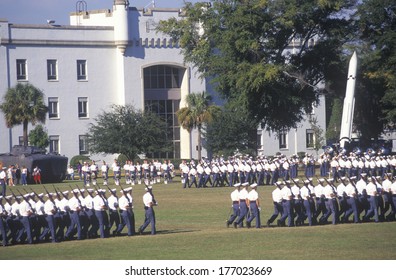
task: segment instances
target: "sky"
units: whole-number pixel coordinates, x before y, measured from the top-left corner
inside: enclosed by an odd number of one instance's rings
[[[69,14],[76,11],[76,4],[79,0],[0,0],[0,19],[7,19],[9,23],[22,24],[47,24],[47,19],[55,20],[56,24],[63,25],[69,25]],[[108,9],[112,9],[113,0],[84,0],[87,4],[87,10]],[[155,6],[159,8],[180,8],[184,6],[184,0],[155,0]],[[151,5],[152,0],[129,0],[130,6],[140,8]],[[197,0],[187,0],[187,2],[200,2]]]

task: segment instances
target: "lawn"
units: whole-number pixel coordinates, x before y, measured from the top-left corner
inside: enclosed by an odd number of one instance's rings
[[[325,260],[329,259],[340,260],[379,259],[396,260],[396,222],[328,225],[310,227],[306,226],[290,228],[274,226],[270,228],[263,227],[259,229],[251,228],[234,229],[233,227],[227,228],[225,222],[231,212],[230,192],[234,189],[229,187],[196,189],[183,189],[179,181],[171,184],[154,184],[155,197],[159,204],[155,209],[158,235],[150,236],[148,227],[145,234],[131,237],[126,236],[76,241],[67,241],[55,244],[49,243],[0,247],[0,259],[17,260],[142,260],[150,259],[159,260],[251,260]],[[269,186],[260,186],[258,190],[262,204],[261,219],[263,225],[272,213],[271,192],[273,188]],[[136,229],[143,223],[144,217],[142,198],[144,191],[144,185],[134,185],[133,190]],[[82,181],[67,181],[55,186],[61,190],[70,189],[69,185],[74,188],[76,183],[82,188]],[[28,188],[20,186],[14,187],[24,193],[24,190],[30,191],[30,187],[38,193],[44,191],[43,186],[33,185]],[[48,191],[52,190],[52,185],[46,185]]]

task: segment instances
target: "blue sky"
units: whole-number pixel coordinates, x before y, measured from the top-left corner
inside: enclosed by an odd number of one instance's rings
[[[78,0],[0,0],[0,19],[7,19],[10,23],[23,24],[46,24],[47,19],[54,19],[57,24],[69,24],[69,14],[75,11]],[[113,4],[113,0],[85,0],[88,10],[105,9],[111,9]],[[155,0],[156,7],[176,8],[180,8],[184,6],[184,0]],[[152,0],[129,0],[131,6],[140,8],[150,4]],[[185,2],[200,2],[197,0],[188,0]]]

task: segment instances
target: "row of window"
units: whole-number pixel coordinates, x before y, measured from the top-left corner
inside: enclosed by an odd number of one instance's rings
[[[50,135],[49,138],[49,153],[51,153],[60,154],[60,136],[58,135]],[[85,135],[79,135],[79,154],[82,155],[88,154],[87,136]],[[23,136],[19,136],[19,145],[23,145]]]
[[[28,63],[27,59],[17,59],[16,62],[16,68],[17,80],[20,81],[27,81],[28,79]],[[47,62],[47,80],[50,81],[57,81],[58,79],[58,61],[55,59],[48,59]],[[85,60],[78,60],[76,61],[77,71],[77,80],[80,81],[87,81],[88,78],[87,73],[87,61]]]
[[[288,136],[288,132],[284,131],[282,131],[278,133],[279,145],[279,149],[288,149],[288,141],[287,143]],[[306,148],[314,148],[315,143],[314,130],[310,129],[306,129]]]
[[[49,115],[49,119],[58,119],[60,118],[59,111],[59,101],[58,97],[49,97],[48,100]],[[88,98],[86,97],[78,97],[78,117],[81,118],[87,118],[89,117],[88,112]]]

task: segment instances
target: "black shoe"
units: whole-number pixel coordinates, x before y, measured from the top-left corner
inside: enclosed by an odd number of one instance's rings
[[[236,227],[237,229],[237,223],[235,222],[233,224],[235,229]]]
[[[251,228],[251,223],[249,222],[247,222],[247,228]]]
[[[279,220],[277,220],[277,226],[281,226],[281,221]]]
[[[270,227],[270,221],[268,220],[266,224],[267,227]]]
[[[226,222],[226,226],[228,229],[230,224],[228,220]]]
[[[140,235],[144,234],[143,233],[142,229],[140,228],[139,227],[138,234]]]

